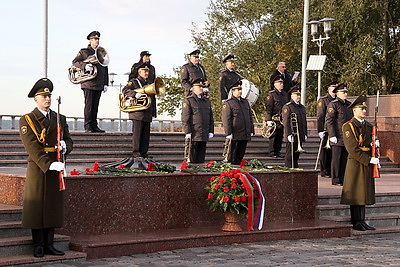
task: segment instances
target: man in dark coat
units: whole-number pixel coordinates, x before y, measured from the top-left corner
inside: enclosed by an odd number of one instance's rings
[[[232,92],[232,97],[224,102],[222,108],[222,120],[226,137],[226,139],[230,139],[230,145],[228,158],[228,162],[236,165],[240,164],[244,156],[248,142],[254,134],[254,127],[252,119],[250,106],[247,100],[241,97],[242,94],[241,81],[235,84],[230,89]]]
[[[131,167],[137,169],[146,169],[145,164],[147,160],[148,156],[148,152],[150,137],[150,126],[153,116],[154,118],[156,113],[155,94],[147,94],[151,101],[150,106],[146,109],[129,112],[129,117],[132,121],[132,134],[133,158],[134,162]],[[138,99],[143,98],[142,93],[135,91],[135,89],[143,88],[146,85],[148,85],[149,68],[145,63],[138,69],[138,78],[135,78],[129,81],[127,85],[123,88],[122,93],[129,97],[132,97]]]
[[[331,169],[332,185],[337,185],[342,186],[343,184],[344,176],[348,154],[343,142],[343,138],[342,127],[344,123],[351,119],[353,115],[352,111],[349,107],[351,102],[347,100],[347,94],[348,92],[346,84],[342,83],[333,90],[334,93],[336,93],[336,99],[329,103],[327,107],[326,118],[326,125],[329,138],[330,144],[332,151],[332,160]]]
[[[192,87],[192,94],[185,98],[182,105],[182,117],[181,115],[183,130],[185,134],[185,139],[190,139],[190,163],[204,163],[206,151],[206,144],[209,139],[213,137],[214,133],[214,123],[210,100],[206,97],[203,96],[203,84],[200,82],[195,82]]]
[[[332,91],[339,85],[338,81],[333,81],[323,86],[327,88],[328,93],[324,96],[319,99],[317,105],[317,131],[322,143],[321,146],[319,159],[320,169],[320,175],[323,177],[331,177],[331,170],[332,152],[331,148],[326,148],[327,143],[329,142],[327,133],[325,120],[327,108],[328,104],[332,101],[336,99],[336,94]]]
[[[104,48],[100,47],[99,44],[100,33],[97,31],[92,31],[87,37],[90,43],[87,48],[82,48],[72,62],[73,65],[87,72],[92,72],[95,67],[97,70],[97,76],[80,84],[84,94],[85,101],[84,114],[84,126],[85,132],[106,132],[99,128],[97,121],[98,108],[102,92],[107,92],[109,80],[108,74],[107,59],[102,63],[99,61],[96,63],[87,62],[87,59],[97,53],[104,55],[106,54]]]
[[[241,76],[235,71],[234,55],[230,54],[224,58],[223,63],[225,63],[226,68],[222,71],[221,71],[219,79],[219,86],[221,98],[222,101],[228,99],[229,92],[231,87],[239,80],[241,80]]]
[[[283,133],[284,131],[283,126],[281,123],[281,114],[282,108],[285,104],[289,102],[289,97],[288,93],[283,90],[283,81],[280,75],[278,75],[271,81],[274,85],[274,90],[269,92],[267,96],[265,104],[266,110],[265,122],[268,127],[272,127],[275,122],[276,125],[275,132],[269,139],[269,153],[270,157],[280,158],[283,157],[280,152],[282,147]]]
[[[148,83],[150,84],[154,83],[156,77],[155,68],[151,63],[150,56],[152,55],[148,52],[150,51],[142,51],[140,54],[140,60],[136,63],[134,63],[131,69],[131,73],[129,75],[129,80],[131,80],[138,77],[138,69],[144,64],[149,68],[149,72]]]
[[[49,79],[43,78],[36,82],[27,97],[33,97],[38,107],[31,112],[21,117],[19,123],[21,139],[28,154],[28,163],[24,196],[22,219],[22,227],[31,229],[34,248],[33,256],[38,257],[42,257],[46,254],[57,255],[64,255],[64,252],[58,250],[53,246],[54,242],[54,228],[58,228],[63,226],[63,221],[64,191],[59,191],[59,172],[64,170],[64,162],[57,162],[56,148],[57,142],[57,113],[50,110],[51,102],[51,93],[53,90],[53,84]],[[62,153],[65,155],[72,151],[73,146],[65,116],[60,115],[61,132],[62,136],[61,145]]]
[[[284,85],[283,89],[285,92],[289,92],[289,90],[297,84],[298,77],[292,80],[292,77],[286,67],[286,66],[285,62],[279,62],[275,71],[271,76],[270,78],[271,84],[270,82],[271,88],[271,90],[274,90],[274,85],[272,81],[277,75],[281,76]]]
[[[206,72],[204,68],[199,62],[199,58],[200,50],[195,50],[190,53],[189,54],[189,62],[183,65],[180,72],[180,79],[181,83],[185,90],[184,94],[186,98],[191,92],[191,88],[194,83],[199,80],[203,83],[206,88],[203,89],[203,92],[206,93],[208,92],[208,87],[210,86],[209,82],[207,78]]]
[[[361,231],[370,230],[376,229],[365,222],[365,205],[371,205],[375,204],[375,188],[374,179],[372,174],[373,164],[379,164],[379,158],[373,157],[371,152],[372,136],[372,125],[365,120],[367,111],[367,107],[365,103],[366,99],[366,95],[361,95],[349,106],[353,111],[354,117],[343,125],[343,138],[345,147],[348,152],[348,159],[346,167],[344,182],[341,198],[341,204],[345,204],[350,205],[351,221],[353,225],[353,229]],[[379,147],[379,140],[376,140],[376,146]]]
[[[307,139],[307,130],[306,111],[305,106],[300,103],[301,95],[300,89],[297,85],[288,91],[291,98],[289,102],[284,105],[282,109],[282,121],[284,128],[284,140],[286,143],[285,166],[288,167],[299,168],[298,162],[299,156],[302,151],[298,149]]]

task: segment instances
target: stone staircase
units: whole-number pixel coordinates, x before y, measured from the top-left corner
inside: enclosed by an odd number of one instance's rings
[[[400,232],[400,193],[380,193],[376,195],[376,204],[370,206],[366,206],[366,222],[376,227],[376,231],[358,231],[352,230],[352,235],[378,234],[387,233]],[[340,195],[325,196],[319,196],[317,208],[317,216],[320,220],[324,220],[346,224],[350,224],[350,214],[349,205],[340,205]]]
[[[0,266],[37,264],[47,262],[60,262],[63,260],[85,259],[87,254],[69,250],[70,237],[62,235],[55,235],[55,247],[66,252],[64,256],[54,256],[46,255],[42,258],[36,258],[32,256],[33,249],[30,230],[21,228],[22,207],[17,206],[0,204]]]
[[[93,133],[85,133],[81,131],[73,131],[71,134],[74,141],[74,150],[68,157],[67,166],[87,167],[91,167],[95,161],[102,163],[116,161],[131,155],[131,132],[116,132],[103,134]],[[149,154],[158,162],[170,163],[179,167],[183,159],[184,143],[183,141],[184,137],[183,133],[157,132],[152,132],[150,143]],[[14,130],[0,130],[0,166],[7,167],[25,167],[27,155],[21,142],[18,131]],[[259,135],[255,135],[252,139],[247,148],[245,158],[247,160],[256,158],[272,166],[278,165],[283,166],[285,161],[282,158],[278,159],[268,157],[268,139],[263,138]],[[299,161],[300,168],[307,169],[314,169],[318,151],[319,139],[316,134],[310,135],[307,142],[302,146],[306,152],[301,155]],[[223,148],[224,138],[223,134],[216,134],[214,138],[209,141],[207,148],[206,161],[213,160],[221,161]],[[392,162],[386,157],[381,157],[382,173],[397,173],[400,171],[399,164]],[[285,152],[284,146],[281,153]]]

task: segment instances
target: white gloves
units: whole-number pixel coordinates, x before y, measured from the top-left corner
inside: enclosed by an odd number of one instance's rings
[[[231,134],[229,135],[228,136],[227,134],[226,139],[232,139],[233,137],[233,135]]]
[[[378,149],[380,146],[380,141],[379,140],[375,140],[375,144]],[[371,146],[373,146],[373,142],[372,141]]]
[[[321,140],[322,138],[323,140],[325,133],[325,132],[319,132],[318,134]]]
[[[136,92],[135,97],[136,98],[138,99],[139,98],[143,95],[142,94],[138,92]]]
[[[107,92],[108,88],[107,84],[106,86],[105,84],[103,90],[104,93]]]
[[[329,140],[330,142],[336,144],[338,141],[336,136],[332,137],[330,137]]]
[[[60,140],[60,144],[62,152],[62,154],[65,154],[67,152],[67,148],[66,144],[64,140]]]
[[[209,140],[210,139],[214,137],[214,134],[213,133],[209,133],[208,136]]]
[[[295,142],[294,141],[294,136],[293,135],[289,135],[288,137],[288,141],[291,143]]]
[[[305,134],[305,142],[308,138]]]
[[[370,162],[372,164],[379,164],[380,163],[379,158],[373,157],[371,157]]]
[[[203,93],[209,93],[209,89],[207,88],[203,88]]]
[[[251,133],[251,136],[254,136],[254,133]]]
[[[49,168],[49,170],[62,171],[64,170],[64,163],[62,162],[55,162],[51,163],[51,164]]]
[[[191,133],[185,135],[185,139],[191,139]]]
[[[85,67],[85,71],[89,72],[93,71],[93,67],[92,64],[86,64]]]
[[[272,127],[273,126],[273,122],[271,121],[267,121],[267,126]]]

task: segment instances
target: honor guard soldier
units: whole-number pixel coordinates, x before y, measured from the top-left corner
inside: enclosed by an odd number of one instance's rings
[[[149,107],[145,109],[141,109],[136,111],[129,112],[129,119],[132,120],[132,137],[133,155],[134,163],[129,167],[136,169],[146,169],[148,158],[148,153],[150,137],[150,125],[152,121],[152,118],[156,116],[155,94],[146,94],[146,97],[150,97],[151,103]],[[129,81],[127,85],[123,88],[122,93],[129,97],[133,97],[139,99],[144,96],[139,92],[135,91],[135,89],[143,88],[146,85],[148,85],[149,67],[145,64],[144,64],[138,68],[138,77],[133,79]]]
[[[182,117],[181,115],[183,130],[185,134],[185,139],[189,139],[190,144],[189,161],[191,163],[204,163],[206,151],[206,144],[208,140],[214,136],[214,123],[210,100],[206,97],[203,96],[203,83],[197,81],[192,86],[192,94],[185,98],[182,105]]]
[[[323,177],[331,177],[331,171],[332,151],[330,148],[329,143],[325,120],[327,108],[328,104],[332,101],[336,99],[336,94],[332,91],[339,85],[338,81],[332,81],[324,86],[328,90],[327,94],[319,99],[317,105],[317,131],[322,143],[321,145],[319,161],[320,167],[320,175]]]
[[[129,80],[131,80],[138,77],[138,69],[144,64],[149,68],[149,72],[148,83],[150,84],[154,83],[156,76],[155,72],[155,68],[151,63],[150,56],[153,55],[148,52],[150,51],[142,51],[140,54],[140,58],[138,62],[133,64],[132,69],[131,67],[131,72],[129,75]]]
[[[348,158],[345,173],[344,184],[342,189],[341,204],[350,205],[351,221],[353,225],[353,229],[361,231],[370,230],[376,230],[373,226],[368,225],[365,221],[365,205],[371,205],[375,204],[375,187],[373,175],[373,164],[379,164],[379,158],[372,157],[371,147],[372,141],[372,124],[366,121],[365,118],[367,111],[367,107],[365,103],[366,99],[366,95],[360,95],[349,107],[354,112],[354,117],[349,121],[343,124],[343,129],[342,127],[344,145],[348,153]],[[379,140],[375,140],[376,147],[379,147]]]
[[[199,62],[199,58],[200,50],[195,50],[190,53],[189,54],[189,62],[183,65],[180,72],[180,77],[181,83],[185,90],[185,97],[187,97],[191,92],[192,84],[193,84],[197,81],[201,80],[206,88],[202,88],[204,93],[208,93],[208,88],[210,84],[209,83],[207,77],[206,72],[204,68]]]
[[[282,111],[282,121],[284,128],[284,140],[286,143],[285,166],[288,167],[297,168],[299,167],[298,163],[299,155],[303,150],[301,146],[307,139],[307,131],[306,111],[305,106],[300,103],[301,95],[300,87],[296,86],[289,90],[290,101],[283,106]]]
[[[285,62],[279,62],[275,71],[271,76],[270,79],[271,90],[275,90],[274,89],[273,79],[278,75],[281,76],[281,77],[283,81],[283,85],[284,85],[283,89],[285,92],[289,92],[289,90],[297,84],[297,78],[293,80],[292,81],[292,77],[286,67],[286,66]]]
[[[229,93],[230,88],[239,80],[241,80],[241,76],[235,71],[234,55],[230,54],[223,59],[223,63],[225,63],[226,68],[220,73],[219,82],[219,86],[221,98],[222,101],[228,99]]]
[[[222,108],[222,120],[226,137],[230,142],[229,151],[227,161],[234,165],[239,165],[241,162],[244,156],[248,142],[254,134],[254,129],[249,102],[245,99],[241,97],[242,93],[241,81],[240,80],[229,89],[232,91],[232,97],[224,102]]]
[[[267,96],[265,104],[266,112],[265,121],[268,127],[272,127],[275,122],[276,127],[275,132],[269,138],[269,156],[272,157],[279,158],[283,157],[280,152],[282,147],[283,135],[284,130],[281,121],[281,114],[282,108],[285,104],[289,102],[289,97],[288,93],[283,90],[283,81],[280,75],[276,75],[272,80],[273,85],[274,83],[274,90],[269,92]]]
[[[74,66],[83,70],[86,72],[93,72],[94,68],[96,69],[97,73],[94,78],[81,83],[81,88],[84,93],[85,102],[84,113],[84,128],[86,132],[98,132],[102,133],[106,131],[99,128],[97,121],[98,108],[102,92],[107,92],[109,80],[108,75],[108,62],[102,62],[105,64],[101,64],[97,55],[97,63],[93,62],[94,63],[87,62],[88,57],[98,53],[98,49],[102,49],[106,55],[104,48],[100,47],[99,44],[100,33],[97,31],[93,31],[87,36],[87,40],[90,42],[87,48],[82,48],[72,62]]]
[[[54,228],[63,227],[64,191],[59,191],[59,172],[65,170],[64,162],[57,162],[57,113],[50,109],[51,103],[51,94],[53,90],[53,85],[51,81],[45,77],[37,81],[27,96],[33,98],[37,106],[31,113],[21,116],[19,123],[21,140],[28,155],[28,164],[26,178],[22,216],[22,227],[31,229],[34,249],[32,254],[36,257],[42,257],[46,254],[57,255],[64,255],[64,252],[57,250],[54,246]],[[60,119],[62,139],[60,143],[63,155],[65,155],[71,152],[73,148],[73,142],[71,138],[65,116],[59,115]]]
[[[337,185],[342,186],[343,184],[344,176],[348,154],[343,142],[343,138],[342,129],[343,124],[352,118],[353,114],[352,110],[349,107],[351,102],[347,100],[348,89],[346,84],[342,83],[333,90],[336,95],[336,99],[330,102],[327,107],[326,118],[326,125],[332,152],[331,174],[332,180],[332,185]]]

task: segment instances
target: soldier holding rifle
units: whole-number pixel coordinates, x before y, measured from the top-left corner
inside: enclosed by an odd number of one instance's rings
[[[53,90],[53,83],[48,79],[44,78],[37,81],[27,96],[35,99],[37,107],[33,111],[21,117],[19,124],[20,128],[20,135],[26,151],[29,155],[24,196],[22,220],[22,224],[23,228],[31,229],[34,248],[33,255],[36,257],[42,257],[46,254],[57,255],[64,255],[64,252],[57,250],[54,246],[54,228],[58,228],[63,226],[63,218],[64,192],[59,190],[59,172],[64,170],[64,163],[56,161],[57,141],[57,113],[50,110],[51,102],[51,94]],[[60,141],[62,152],[65,155],[72,151],[73,146],[65,116],[60,115],[61,133],[64,139]]]
[[[373,167],[379,164],[379,158],[372,156],[372,146],[379,147],[379,140],[373,141],[372,134],[373,125],[365,120],[367,111],[367,107],[365,103],[366,99],[366,95],[361,95],[349,106],[353,111],[354,117],[343,125],[343,139],[345,147],[348,152],[348,158],[345,173],[344,183],[342,191],[341,204],[345,204],[350,205],[351,221],[353,225],[353,229],[360,231],[371,230],[376,230],[373,226],[368,225],[365,221],[365,205],[371,205],[375,204],[375,186],[373,174]]]

